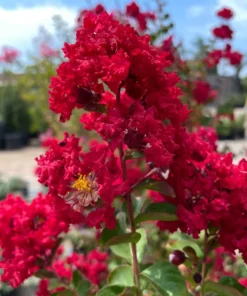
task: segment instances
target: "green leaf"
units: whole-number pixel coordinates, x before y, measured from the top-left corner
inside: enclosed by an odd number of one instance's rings
[[[232,287],[223,285],[215,282],[208,281],[204,284],[203,289],[205,296],[212,296],[210,295],[217,296],[244,296],[239,291]]]
[[[119,257],[126,259],[128,263],[131,263],[132,259],[131,253],[130,244],[122,244],[118,245],[112,246],[110,248],[114,254],[118,256]]]
[[[76,269],[73,273],[73,278],[72,280],[74,287],[77,287],[79,284],[82,279],[83,281],[81,273],[77,270]]]
[[[134,285],[133,274],[132,267],[128,265],[121,265],[112,271],[108,277],[108,284],[110,285],[124,287],[133,287]]]
[[[105,287],[99,291],[96,295],[97,296],[116,296],[120,294],[124,291],[125,287],[114,285],[116,286],[109,286]]]
[[[141,229],[136,230],[141,236],[141,238],[136,245],[137,253],[137,258],[139,263],[142,262],[143,257],[145,252],[145,248],[147,244],[147,234],[145,229],[143,228],[139,228]]]
[[[150,179],[146,179],[135,188],[141,190],[147,189],[160,192],[161,193],[167,196],[174,197],[176,197],[175,193],[172,187],[164,180],[158,180]]]
[[[81,296],[87,295],[86,294],[90,287],[90,283],[86,280],[84,280],[81,274],[78,270],[75,270],[73,273],[73,285],[77,293]]]
[[[148,206],[145,211],[141,213],[135,218],[135,222],[136,224],[144,221],[152,220],[169,221],[177,221],[176,210],[176,206],[170,203],[166,202],[160,203],[153,203]]]
[[[230,286],[234,288],[242,293],[243,293],[245,289],[246,291],[245,287],[240,284],[237,279],[229,276],[226,276],[222,277],[219,281],[219,283],[225,286]]]
[[[82,296],[86,296],[89,289],[91,285],[89,281],[85,280],[82,280],[78,285],[76,289],[76,290],[78,294],[78,295]]]
[[[182,276],[177,267],[176,267],[168,262],[160,262],[156,264],[155,264],[144,270],[141,274],[141,276],[148,280],[161,295],[168,296],[187,296],[188,294],[185,281]]]
[[[131,247],[129,243],[127,244],[122,244],[111,246],[111,249],[114,254],[122,258],[126,259],[128,263],[132,263]],[[135,231],[140,235],[140,238],[136,245],[137,252],[137,256],[138,262],[141,262],[145,251],[145,249],[147,242],[147,237],[145,229],[140,228]]]
[[[119,224],[117,224],[117,225],[113,230],[107,229],[109,228],[104,228],[100,236],[99,243],[102,246],[104,246],[108,241],[117,236],[123,233],[120,228]]]
[[[128,150],[125,157],[126,160],[131,159],[136,159],[144,156],[143,155],[143,154],[136,150]]]
[[[50,278],[48,279],[55,278],[56,278],[56,274],[54,272],[46,270],[40,270],[38,271],[33,275],[41,279]]]
[[[115,245],[130,243],[136,243],[140,240],[141,236],[138,232],[134,232],[136,233],[128,233],[117,236],[114,237],[110,239],[106,242],[104,246],[107,247]]]
[[[201,249],[197,244],[196,242],[188,240],[185,240],[181,238],[182,239],[178,239],[175,243],[171,244],[171,250],[178,250],[185,251],[184,249],[189,247],[193,249],[195,252],[198,258],[202,258],[203,257],[203,253]]]
[[[122,233],[126,233],[125,232],[127,228],[126,217],[126,213],[122,211],[118,213],[116,217],[118,223],[120,228],[120,230]]]
[[[53,294],[50,296],[74,296],[74,293],[70,290],[67,289]]]

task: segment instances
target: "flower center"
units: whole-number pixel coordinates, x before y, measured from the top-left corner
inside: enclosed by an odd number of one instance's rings
[[[88,205],[94,206],[98,199],[99,198],[98,193],[98,185],[95,179],[95,178],[94,174],[90,173],[91,174],[85,175],[80,174],[78,178],[72,185],[73,192],[71,192],[68,197],[67,195],[67,200],[75,209],[80,211],[83,207],[85,207],[90,206]]]
[[[84,191],[85,193],[87,192],[89,193],[92,189],[92,184],[91,180],[88,179],[87,175],[79,175],[79,178],[73,183],[72,188],[77,190],[80,191]]]

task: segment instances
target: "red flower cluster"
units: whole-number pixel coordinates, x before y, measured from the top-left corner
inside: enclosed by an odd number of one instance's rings
[[[8,282],[11,286],[16,287],[20,285],[25,279],[31,276],[40,269],[43,269],[51,264],[53,254],[57,247],[58,237],[60,234],[68,231],[70,224],[82,223],[83,219],[82,215],[73,211],[70,206],[66,204],[63,200],[56,196],[49,195],[43,196],[41,194],[29,204],[21,198],[10,195],[0,203],[0,245],[2,252],[2,259],[0,262],[0,266],[3,270],[1,277],[2,282]]]
[[[228,20],[232,18],[233,17],[233,13],[231,9],[227,8],[223,8],[221,9],[217,12],[217,16],[218,16],[224,19]]]
[[[240,52],[234,51],[232,51],[231,45],[227,44],[225,49],[223,50],[214,50],[208,53],[207,57],[205,61],[208,68],[211,68],[217,66],[222,59],[224,59],[228,60],[230,64],[234,66],[239,65],[241,64],[243,57],[243,56]]]
[[[121,171],[116,157],[110,151],[106,144],[94,145],[89,153],[83,153],[79,145],[79,138],[65,134],[64,140],[59,143],[55,142],[51,145],[49,150],[45,154],[37,159],[38,167],[36,172],[39,177],[39,182],[45,185],[49,188],[49,193],[59,195],[69,203],[76,210],[81,211],[83,208],[91,205],[94,206],[99,198],[99,208],[88,215],[87,220],[89,225],[99,227],[103,221],[108,228],[114,228],[115,224],[114,210],[111,205],[115,196],[128,189],[128,187],[123,185],[120,177]]]
[[[41,146],[46,148],[47,147],[51,146],[54,142],[58,142],[57,138],[53,136],[53,133],[51,129],[49,129],[45,132],[40,134],[39,136],[39,140],[41,144]]]
[[[2,49],[2,53],[0,55],[0,61],[3,62],[11,64],[11,63],[15,62],[18,57],[20,54],[20,52],[18,50],[7,47],[3,47]]]
[[[211,145],[211,146],[216,152],[217,148],[217,144],[216,143],[218,139],[218,136],[215,129],[211,127],[208,127],[200,126],[197,131],[197,135],[203,140]]]
[[[59,291],[63,291],[65,288],[61,283],[67,282],[71,282],[73,274],[75,270],[79,271],[83,277],[94,285],[98,285],[104,280],[105,280],[108,274],[108,269],[107,264],[108,254],[97,250],[93,250],[87,254],[79,254],[74,252],[68,257],[64,259],[59,257],[55,259],[51,266],[47,270],[54,272],[56,276],[62,285],[54,289],[49,289],[49,280],[42,280],[39,285],[38,289],[36,293],[37,296],[50,296]]]
[[[52,48],[47,44],[46,43],[42,43],[40,46],[40,53],[41,57],[49,58],[58,57],[59,53],[59,51]]]
[[[196,101],[199,103],[204,103],[207,101],[215,99],[216,95],[217,97],[217,92],[214,90],[212,90],[210,85],[208,82],[200,80],[198,80],[194,82],[193,96],[195,101]]]
[[[242,61],[243,57],[244,56],[240,53],[236,51],[232,51],[232,49],[231,45],[227,44],[224,52],[223,55],[224,58],[229,60],[229,63],[232,65],[240,65]]]
[[[96,14],[97,15],[101,13],[106,11],[104,6],[100,4],[99,3],[96,7],[90,10],[81,10],[77,19],[77,28],[81,27],[83,22],[84,16],[86,13],[90,11]]]
[[[216,49],[208,53],[206,58],[205,61],[206,64],[209,69],[217,66],[223,57],[224,55],[222,50]]]
[[[216,38],[223,39],[232,39],[233,33],[233,32],[229,26],[227,25],[221,25],[221,26],[214,28],[212,32],[213,32],[213,34]]]
[[[242,54],[236,51],[233,51],[230,44],[226,44],[226,45],[225,49],[221,50],[214,50],[208,53],[208,55],[205,61],[208,68],[211,68],[217,66],[221,59],[227,59],[231,65],[235,66],[241,64],[243,58]],[[233,32],[229,26],[225,24],[224,24],[219,27],[213,29],[213,33],[216,38],[223,39],[232,39],[233,35]],[[217,14],[218,16],[227,20],[231,19],[233,15],[233,13],[230,9],[226,8],[222,8]]]
[[[133,18],[138,22],[139,28],[142,32],[143,31],[147,29],[147,21],[150,20],[155,20],[155,14],[149,12],[143,13],[140,10],[139,6],[134,2],[130,3],[132,4],[127,5],[126,10],[126,15]]]
[[[82,254],[73,253],[70,257],[67,258],[67,262],[73,266],[81,272],[86,278],[88,280],[93,284],[98,285],[105,279],[106,279],[108,272],[108,268],[106,262],[108,258],[108,254],[103,252],[100,252],[96,250],[92,250],[91,252],[86,255]]]
[[[247,261],[246,222],[245,216],[247,215],[246,201],[247,183],[247,161],[242,159],[238,165],[232,164],[232,154],[221,155],[213,151],[212,147],[205,142],[195,134],[185,136],[174,161],[169,170],[168,183],[174,188],[176,195],[176,199],[169,199],[170,202],[175,203],[178,207],[177,213],[180,221],[167,223],[164,225],[160,225],[162,229],[167,228],[173,231],[179,228],[184,232],[191,234],[196,238],[202,230],[208,229],[209,225],[219,228],[219,241],[226,251],[233,253],[237,250],[241,252],[245,261]]]
[[[233,274],[234,267],[233,269],[233,265],[236,261],[236,256],[228,252],[223,248],[225,247],[217,247],[214,251],[211,258],[208,258],[209,263],[213,264],[213,266],[211,270],[209,275],[210,279],[216,282],[218,282],[222,277],[227,276],[235,277],[234,272]],[[233,270],[229,270],[229,265]],[[228,261],[228,267],[226,264]]]
[[[107,228],[114,228],[115,224],[114,210],[111,205],[115,197],[130,191],[133,184],[137,181],[136,177],[132,178],[131,169],[128,163],[125,174],[122,170],[119,159],[115,154],[116,149],[123,145],[124,152],[129,149],[136,149],[144,155],[147,162],[161,168],[167,168],[172,161],[174,154],[179,147],[176,142],[183,122],[187,117],[188,112],[186,106],[182,105],[178,97],[182,93],[175,85],[179,80],[177,74],[164,72],[164,68],[171,63],[165,59],[165,54],[150,46],[148,36],[139,36],[134,29],[127,25],[121,25],[105,12],[98,15],[89,12],[85,14],[83,26],[77,32],[76,43],[71,45],[65,44],[64,51],[68,60],[62,63],[58,70],[58,77],[52,79],[50,94],[50,107],[57,113],[61,113],[61,121],[68,120],[73,109],[77,107],[92,111],[82,116],[81,121],[88,130],[96,130],[107,143],[92,147],[90,152],[86,153],[82,152],[77,137],[65,135],[63,142],[53,144],[43,157],[37,158],[39,181],[48,187],[50,193],[60,195],[78,210],[97,203],[97,209],[90,212],[87,218],[88,225],[100,228],[103,222]]]

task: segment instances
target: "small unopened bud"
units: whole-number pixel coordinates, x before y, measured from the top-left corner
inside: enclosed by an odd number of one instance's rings
[[[185,253],[179,250],[177,250],[173,251],[169,256],[169,259],[170,263],[171,263],[177,266],[185,262],[186,258],[185,254],[183,254]]]
[[[202,277],[200,273],[195,273],[193,276],[193,278],[196,284],[197,282],[197,284],[201,283],[202,279]]]

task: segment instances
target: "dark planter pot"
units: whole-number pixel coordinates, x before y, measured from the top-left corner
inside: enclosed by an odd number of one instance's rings
[[[4,140],[6,129],[5,123],[2,121],[0,121],[0,150],[3,150],[5,147]]]
[[[23,139],[23,133],[19,133],[17,132],[15,133],[10,133],[6,134],[4,140],[5,138],[5,149],[8,150],[19,149],[23,147],[24,146]]]
[[[219,141],[220,140],[230,140],[234,139],[234,135],[232,133],[228,135],[224,135],[218,134]]]
[[[245,133],[244,129],[238,129],[240,130],[236,130],[234,136],[235,139],[241,139],[245,137]]]
[[[23,144],[24,146],[28,145],[29,140],[29,136],[28,133],[23,132],[22,134],[22,138]]]

